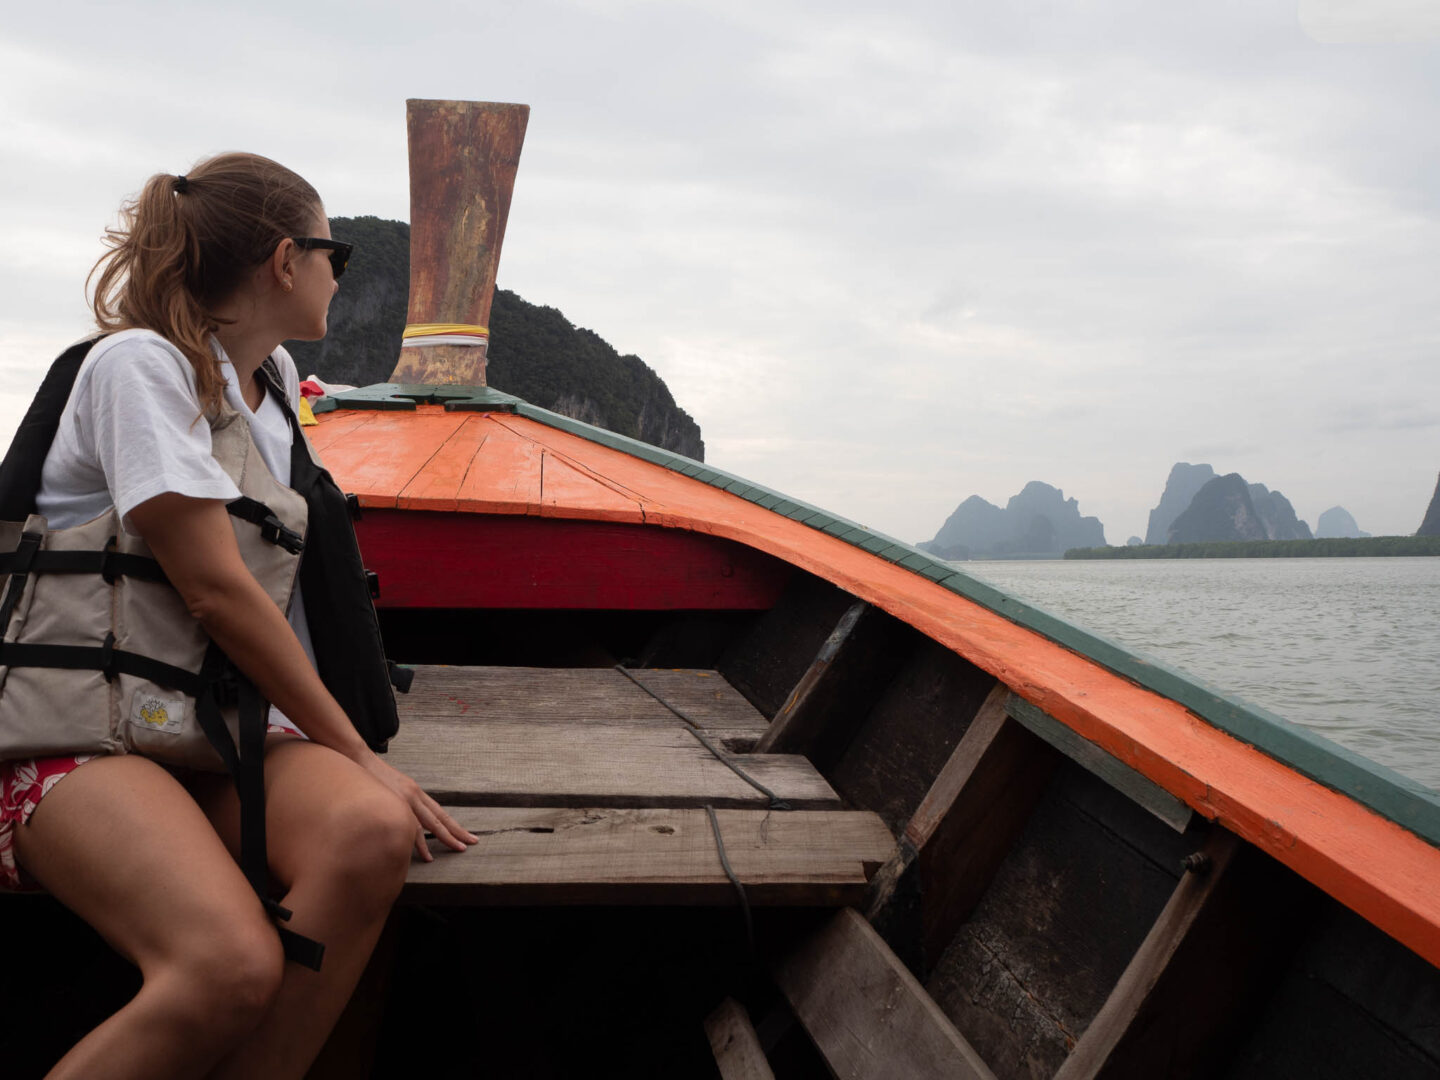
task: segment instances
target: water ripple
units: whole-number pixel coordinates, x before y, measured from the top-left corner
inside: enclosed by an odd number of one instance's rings
[[[1440,558],[981,562],[956,564],[966,572],[1082,626],[1300,724],[1432,788],[1440,790]]]

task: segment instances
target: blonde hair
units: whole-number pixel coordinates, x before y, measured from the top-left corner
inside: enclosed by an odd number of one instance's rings
[[[120,226],[105,230],[106,251],[92,269],[86,284],[96,281],[91,304],[100,330],[152,329],[180,349],[195,369],[202,411],[209,414],[220,405],[224,382],[209,338],[223,322],[214,313],[274,251],[283,238],[310,234],[323,207],[317,191],[299,175],[267,158],[247,153],[224,153],[199,162],[186,176],[152,175],[138,195],[122,204]]]

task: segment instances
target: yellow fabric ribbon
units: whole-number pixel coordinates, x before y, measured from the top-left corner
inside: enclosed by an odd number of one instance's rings
[[[443,323],[421,323],[419,324],[409,324],[405,327],[402,337],[404,344],[418,343],[428,338],[443,337],[488,338],[489,332],[488,327],[471,324]]]

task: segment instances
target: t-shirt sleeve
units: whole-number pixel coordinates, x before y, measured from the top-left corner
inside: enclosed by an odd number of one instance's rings
[[[210,425],[200,414],[194,373],[185,357],[166,343],[144,339],[124,341],[97,358],[89,375],[85,405],[89,415],[94,454],[104,474],[114,504],[128,529],[128,513],[139,505],[160,494],[175,493],[192,497],[231,500],[241,493],[212,455]]]

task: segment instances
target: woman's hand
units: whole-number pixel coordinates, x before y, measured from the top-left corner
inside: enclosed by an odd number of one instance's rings
[[[464,851],[468,846],[478,842],[478,837],[463,828],[410,777],[371,752],[358,763],[386,787],[401,797],[410,808],[417,821],[415,849],[423,861],[434,861],[425,837],[427,831],[453,850]]]

